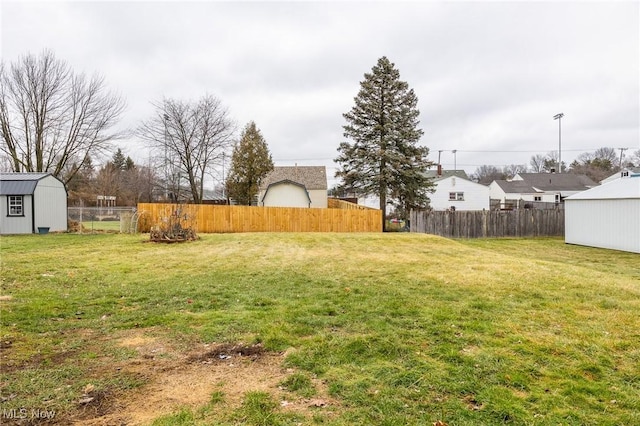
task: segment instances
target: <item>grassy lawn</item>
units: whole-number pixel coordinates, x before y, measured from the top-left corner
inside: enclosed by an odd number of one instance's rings
[[[82,221],[83,228],[83,232],[100,231],[111,231],[120,232],[120,221]]]
[[[158,245],[144,241],[149,236],[112,234],[7,236],[1,238],[0,343],[2,424],[16,420],[18,409],[55,411],[54,423],[65,424],[118,415],[121,423],[165,425],[256,425],[321,424],[431,425],[438,420],[450,425],[640,425],[640,255],[567,245],[561,239],[503,239],[454,241],[431,236],[402,233],[374,234],[203,234],[201,240],[186,244]],[[131,419],[135,406],[155,406],[156,411]]]

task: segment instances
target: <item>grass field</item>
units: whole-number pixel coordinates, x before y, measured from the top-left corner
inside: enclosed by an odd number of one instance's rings
[[[146,242],[144,235],[95,234],[87,235],[58,234],[2,237],[0,241],[1,276],[0,385],[1,423],[39,422],[38,415],[49,413],[56,424],[251,425],[325,424],[430,425],[439,421],[449,425],[640,425],[640,255],[567,245],[559,239],[501,239],[454,241],[431,236],[404,233],[372,234],[308,234],[244,234],[204,235],[194,243],[161,245]]]
[[[111,231],[120,232],[120,221],[85,221],[81,223],[83,227],[83,232],[100,231]]]

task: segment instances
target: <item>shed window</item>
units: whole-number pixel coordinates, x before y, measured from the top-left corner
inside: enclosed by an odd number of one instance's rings
[[[464,201],[464,193],[462,192],[450,192],[449,195],[449,200],[452,201]]]
[[[24,198],[21,194],[20,196],[10,195],[8,198],[8,216],[24,216],[24,212],[23,205]]]
[[[542,201],[542,196],[534,196],[534,201]]]

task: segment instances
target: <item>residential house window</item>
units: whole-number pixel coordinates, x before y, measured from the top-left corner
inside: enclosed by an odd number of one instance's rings
[[[452,201],[464,201],[464,193],[462,192],[450,192],[449,195],[449,200]]]
[[[8,198],[8,216],[24,216],[23,201],[25,200],[21,194],[20,196],[10,195]]]
[[[542,196],[534,196],[534,201],[542,201]]]

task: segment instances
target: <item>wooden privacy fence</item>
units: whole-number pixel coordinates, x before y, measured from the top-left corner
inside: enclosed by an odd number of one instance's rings
[[[544,236],[564,236],[564,210],[517,209],[509,211],[410,211],[410,231],[415,232],[432,234],[452,238],[464,238]]]
[[[346,201],[334,198],[328,198],[328,207],[331,209],[335,209],[358,210],[371,210],[380,212],[381,211],[367,206],[361,205]]]
[[[372,209],[356,210],[333,208],[324,209],[316,208],[299,208],[209,205],[184,204],[180,205],[181,216],[187,215],[198,233],[229,233],[252,232],[381,232],[381,211]],[[139,203],[137,208],[140,215],[139,228],[140,232],[149,232],[152,226],[156,226],[160,224],[176,210],[177,205],[173,204]]]

